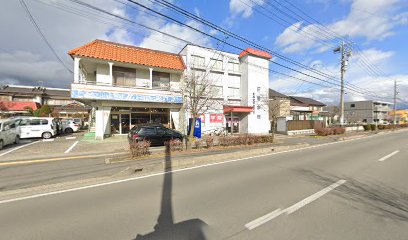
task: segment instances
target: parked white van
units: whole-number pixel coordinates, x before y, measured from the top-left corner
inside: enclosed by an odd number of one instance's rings
[[[0,120],[0,151],[4,146],[15,143],[19,143],[19,132],[17,124],[15,120]]]
[[[51,138],[57,134],[57,119],[49,117],[31,117],[29,118],[22,118],[18,120],[20,122],[18,123],[20,130],[20,138],[37,138],[41,137],[45,139],[47,139]]]

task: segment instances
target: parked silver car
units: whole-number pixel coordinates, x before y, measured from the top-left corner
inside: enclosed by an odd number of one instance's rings
[[[15,143],[19,143],[20,138],[18,126],[15,120],[0,120],[0,149],[7,145]]]

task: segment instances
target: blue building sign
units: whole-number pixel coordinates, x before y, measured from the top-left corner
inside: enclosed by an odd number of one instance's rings
[[[93,90],[86,90],[72,89],[71,94],[71,98],[82,99],[107,100],[131,101],[144,102],[170,103],[176,103],[180,104],[183,103],[182,96],[159,95],[143,94],[138,93],[118,92],[103,91]]]

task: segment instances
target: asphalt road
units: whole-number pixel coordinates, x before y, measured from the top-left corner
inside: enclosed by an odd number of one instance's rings
[[[408,239],[408,145],[407,130],[351,141],[343,142],[307,149],[190,169],[124,181],[62,193],[9,202],[0,202],[0,239],[186,239],[356,239]]]

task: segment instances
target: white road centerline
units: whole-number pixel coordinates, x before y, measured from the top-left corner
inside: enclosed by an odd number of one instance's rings
[[[17,147],[9,150],[10,151],[5,152],[0,154],[0,156],[3,156],[14,151],[30,145],[37,143],[37,142],[38,141],[34,142],[20,146]]]
[[[66,137],[65,139],[69,140],[70,139],[76,139],[75,135],[74,137]]]
[[[301,208],[314,201],[331,191],[345,183],[347,181],[342,179],[325,188],[314,194],[285,209],[284,210],[278,209],[274,210],[274,211],[267,214],[248,223],[244,225],[248,230],[252,230],[257,227],[260,226],[277,217],[284,213],[288,214],[288,215],[293,213]]]
[[[396,154],[400,152],[401,151],[397,150],[383,157],[378,160],[379,161],[381,162],[386,160]]]
[[[345,183],[347,181],[342,179],[325,188],[314,194],[310,196],[287,208],[286,211],[287,214],[291,214],[296,211],[310,203],[325,195],[326,194],[331,191]]]
[[[69,153],[79,142],[80,141],[76,141],[63,153]]]
[[[250,222],[246,224],[245,223],[245,227],[249,230],[251,230],[273,219],[279,216],[283,213],[285,212],[285,210],[277,209],[276,210],[261,217]]]

